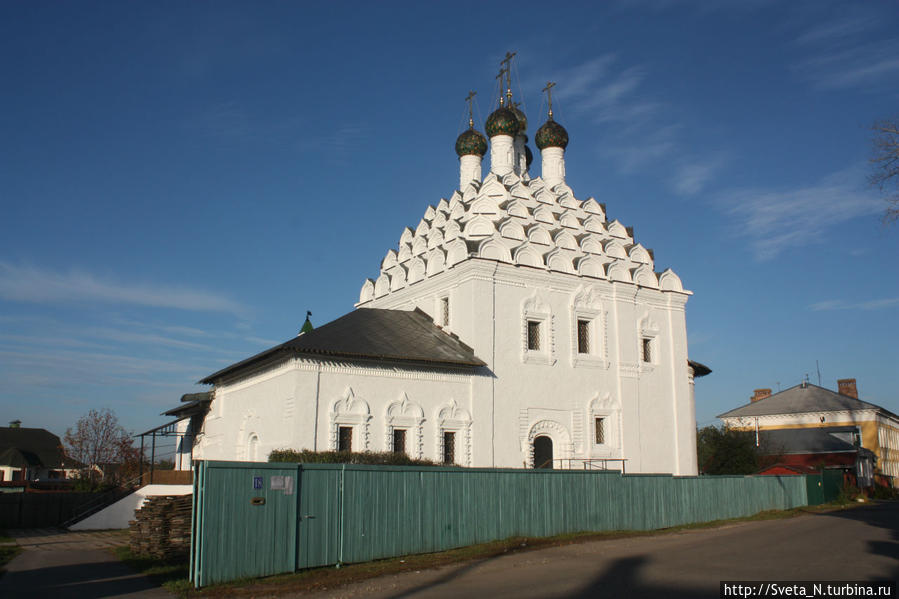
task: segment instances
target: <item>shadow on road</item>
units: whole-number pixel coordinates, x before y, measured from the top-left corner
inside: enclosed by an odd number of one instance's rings
[[[663,597],[670,599],[684,599],[710,597],[717,598],[719,595],[717,589],[712,591],[686,587],[681,588],[653,586],[641,580],[640,570],[650,561],[646,556],[634,556],[616,560],[604,573],[580,591],[571,595],[571,599],[592,599],[600,597],[656,598]]]

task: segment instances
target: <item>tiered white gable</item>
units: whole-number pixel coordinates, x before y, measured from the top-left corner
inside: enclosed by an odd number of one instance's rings
[[[434,276],[470,258],[481,258],[550,271],[578,275],[583,277],[632,283],[640,287],[684,292],[679,278],[670,269],[661,274],[654,271],[652,253],[634,240],[632,231],[617,220],[607,221],[605,207],[594,199],[578,200],[569,186],[562,182],[551,188],[540,178],[530,178],[512,173],[501,176],[489,172],[482,182],[472,181],[463,192],[455,191],[450,200],[441,199],[436,207],[429,205],[417,227],[403,229],[397,248],[389,250],[381,265],[379,280],[386,276],[389,282],[381,284],[370,280],[363,285],[359,299],[361,304]]]

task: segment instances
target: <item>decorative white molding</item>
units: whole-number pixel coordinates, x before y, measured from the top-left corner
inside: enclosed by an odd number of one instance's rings
[[[407,449],[409,456],[415,459],[421,459],[423,438],[422,426],[424,421],[424,413],[421,406],[409,400],[408,395],[404,392],[399,400],[388,405],[385,412],[385,451],[392,451],[393,435],[394,428],[404,429],[410,432],[411,439],[407,438],[409,445]]]
[[[338,426],[353,426],[353,451],[365,451],[369,449],[369,425],[371,418],[369,405],[364,399],[356,397],[351,387],[347,387],[343,397],[332,404],[330,416],[331,424],[329,438],[329,447],[332,451],[338,448]]]
[[[535,291],[531,296],[523,300],[521,310],[522,351],[521,358],[523,363],[551,365],[555,363],[554,338],[554,321],[550,304],[542,299]],[[540,349],[534,350],[528,349],[528,321],[540,322]]]
[[[438,461],[442,460],[444,453],[444,432],[454,432],[456,437],[457,464],[464,466],[472,466],[472,456],[471,447],[472,443],[471,434],[472,418],[470,413],[463,408],[459,407],[454,399],[450,399],[448,403],[440,407],[437,411],[435,419],[438,430],[436,452]]]
[[[553,460],[562,460],[571,458],[573,446],[570,433],[566,427],[555,420],[544,419],[536,422],[531,425],[526,440],[527,444],[526,457],[527,467],[534,468],[534,440],[540,436],[547,436],[552,440],[553,446]]]

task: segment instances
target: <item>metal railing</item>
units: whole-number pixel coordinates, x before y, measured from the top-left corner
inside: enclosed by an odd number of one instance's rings
[[[626,465],[627,459],[621,458],[557,458],[553,460],[553,467],[560,469],[607,470],[620,470],[621,474],[626,474]],[[610,463],[620,463],[620,468],[609,468]]]

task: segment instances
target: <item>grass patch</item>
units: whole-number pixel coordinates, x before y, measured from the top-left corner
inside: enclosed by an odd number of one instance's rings
[[[709,529],[737,523],[794,518],[803,514],[824,512],[861,507],[862,503],[845,506],[827,504],[819,506],[767,511],[746,517],[683,525],[660,530],[638,531],[633,530],[573,533],[541,538],[517,537],[435,553],[413,555],[356,564],[350,564],[337,568],[330,566],[262,578],[244,579],[206,587],[196,591],[188,580],[188,566],[187,562],[167,563],[155,559],[132,555],[126,546],[118,548],[115,553],[133,568],[147,575],[174,594],[182,598],[209,597],[213,598],[230,597],[274,596],[339,588],[345,585],[386,575],[437,568],[474,560],[488,560],[512,553],[587,542],[670,534],[694,530]]]
[[[15,539],[9,536],[5,530],[0,530],[0,543],[6,543],[15,542]]]

